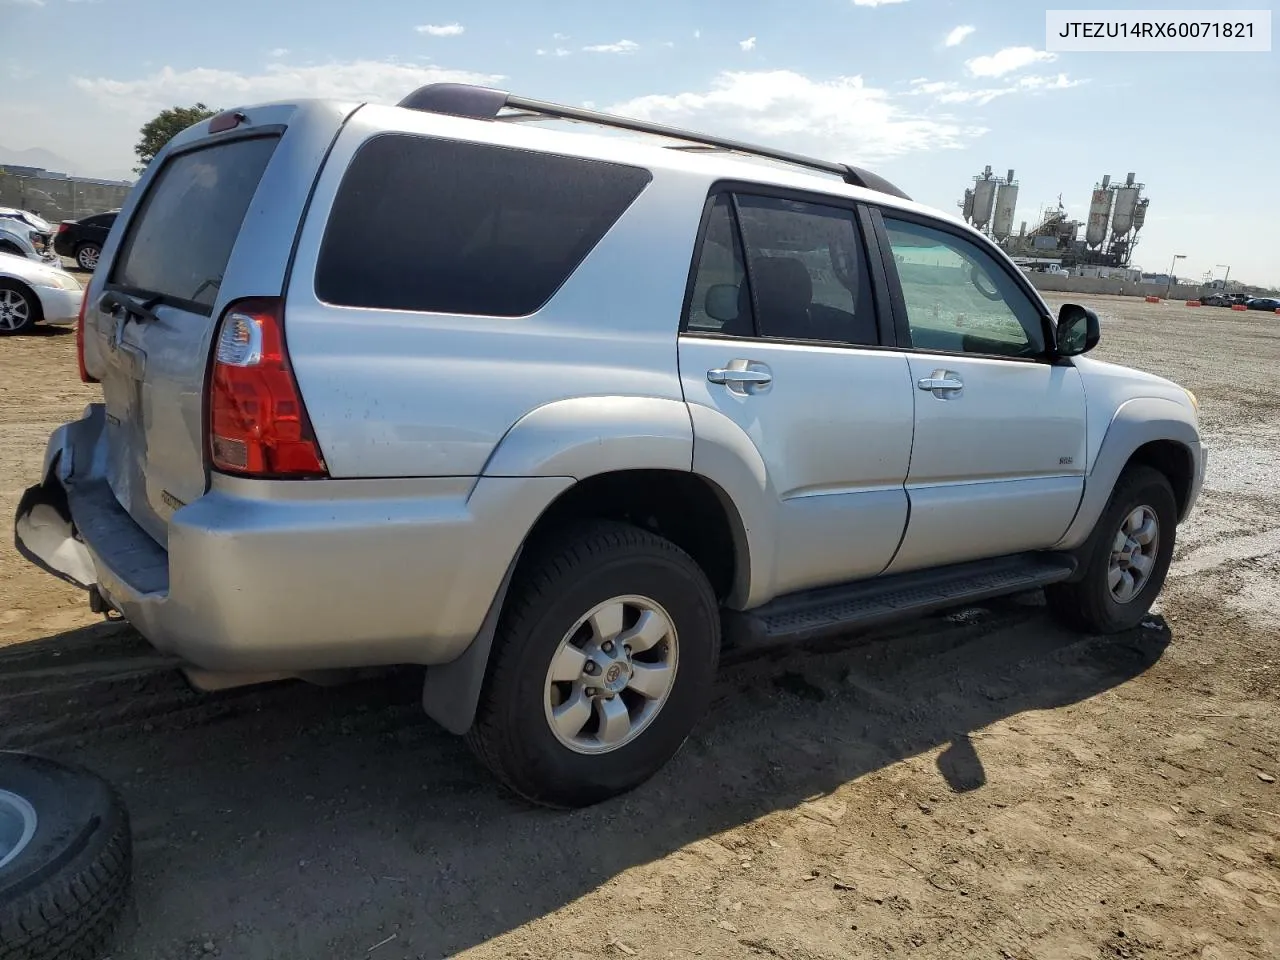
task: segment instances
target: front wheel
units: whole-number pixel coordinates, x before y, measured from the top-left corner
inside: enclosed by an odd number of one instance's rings
[[[19,333],[29,329],[41,318],[41,306],[39,300],[26,288],[13,281],[0,278],[0,336]]]
[[[688,555],[664,538],[625,524],[601,521],[578,530],[554,544],[534,551],[514,583],[497,634],[476,720],[466,738],[478,757],[507,786],[533,802],[556,807],[582,807],[625,792],[651,777],[676,753],[708,705],[719,655],[720,631],[717,601],[704,573]]]
[[[1123,473],[1099,521],[1079,580],[1046,588],[1047,602],[1056,616],[1070,627],[1093,633],[1108,634],[1135,628],[1148,613],[1164,582],[1174,552],[1177,506],[1172,487],[1165,475],[1150,467],[1136,466]]]

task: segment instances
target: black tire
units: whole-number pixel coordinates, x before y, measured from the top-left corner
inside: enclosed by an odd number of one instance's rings
[[[0,869],[0,960],[97,960],[104,955],[130,892],[132,855],[129,814],[110,785],[86,771],[30,755],[0,751],[0,788],[25,800],[36,813],[36,828],[27,845]]]
[[[1121,475],[1086,547],[1081,578],[1077,581],[1054,585],[1045,590],[1050,611],[1064,624],[1080,631],[1099,634],[1112,634],[1135,628],[1147,614],[1163,586],[1174,551],[1177,516],[1176,499],[1171,485],[1165,474],[1146,466],[1133,466]],[[1113,596],[1108,586],[1108,568],[1115,538],[1125,518],[1142,505],[1155,511],[1159,534],[1155,565],[1145,584],[1131,600],[1120,604]]]
[[[6,278],[0,278],[0,294],[16,295],[26,302],[26,319],[16,326],[10,327],[6,324],[0,324],[0,336],[22,333],[28,331],[44,317],[40,300],[30,289],[20,282]]]
[[[584,807],[631,790],[652,776],[674,756],[708,707],[719,658],[720,622],[716,597],[703,571],[687,554],[671,542],[639,528],[617,522],[600,522],[577,528],[530,551],[512,585],[494,643],[475,721],[465,738],[478,757],[499,780],[528,801],[557,808]],[[639,595],[656,601],[667,613],[676,630],[678,655],[675,678],[665,701],[652,720],[634,739],[605,754],[586,755],[567,748],[552,731],[545,712],[546,680],[551,661],[567,631],[596,605],[623,595]]]
[[[78,246],[75,252],[75,258],[78,268],[92,273],[96,268],[101,252],[100,246],[95,243],[83,243]],[[93,262],[85,262],[89,259]]]

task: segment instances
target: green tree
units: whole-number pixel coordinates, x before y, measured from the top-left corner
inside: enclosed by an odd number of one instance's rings
[[[203,102],[187,107],[175,107],[163,110],[154,118],[142,126],[139,140],[135,147],[135,152],[139,158],[139,164],[134,171],[141,174],[150,162],[163,147],[176,135],[188,127],[214,115],[219,111],[209,108]]]

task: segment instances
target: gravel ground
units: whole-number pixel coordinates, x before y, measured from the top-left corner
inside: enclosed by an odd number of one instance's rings
[[[727,665],[710,715],[674,762],[648,786],[596,809],[566,814],[531,809],[498,791],[460,745],[421,715],[415,672],[328,690],[292,683],[199,696],[128,627],[95,621],[80,594],[23,563],[6,540],[0,557],[0,742],[84,763],[117,782],[135,818],[137,901],[114,960],[508,957],[1043,958],[1274,958],[1280,943],[1280,692],[1280,575],[1280,401],[1267,388],[1280,362],[1280,317],[1091,297],[1104,322],[1100,356],[1173,377],[1199,393],[1211,456],[1208,483],[1195,518],[1180,530],[1176,561],[1156,617],[1134,634],[1107,640],[1074,636],[1052,625],[1035,596],[995,603],[860,638]],[[10,517],[21,489],[35,478],[48,431],[95,397],[75,376],[73,336],[47,332],[0,340],[0,515]]]

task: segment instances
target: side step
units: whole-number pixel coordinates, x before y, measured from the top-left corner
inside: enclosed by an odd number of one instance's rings
[[[755,647],[802,641],[918,617],[959,605],[1030,590],[1066,580],[1076,571],[1076,561],[1071,555],[1039,552],[1015,555],[878,578],[786,595],[750,611],[724,611],[725,645]]]

